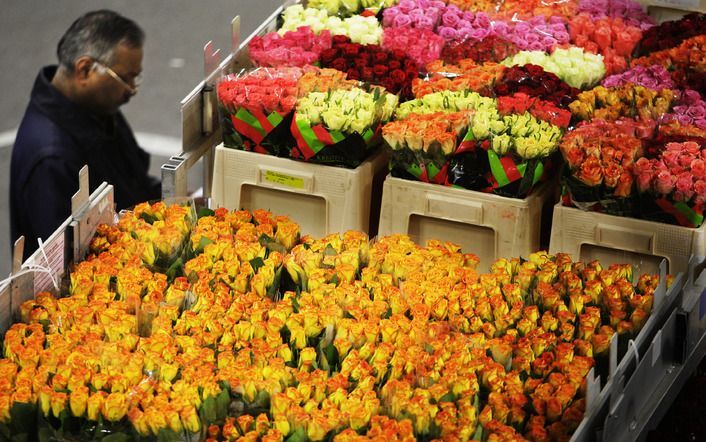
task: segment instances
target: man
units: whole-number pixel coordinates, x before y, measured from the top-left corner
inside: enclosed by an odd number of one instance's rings
[[[138,146],[131,129],[119,109],[135,95],[141,80],[144,34],[136,23],[108,9],[84,14],[71,25],[59,42],[57,50],[59,65],[44,67],[36,79],[28,106],[18,131],[12,155],[10,192],[11,206],[11,233],[13,242],[21,235],[26,236],[25,259],[37,248],[37,238],[46,239],[71,213],[71,196],[79,189],[78,172],[84,165],[88,164],[91,192],[105,180],[114,186],[116,206],[120,209],[132,206],[140,202],[161,197],[160,182],[148,175],[149,155]]]

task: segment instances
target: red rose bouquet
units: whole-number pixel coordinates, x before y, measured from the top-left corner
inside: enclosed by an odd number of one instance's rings
[[[322,67],[333,68],[346,73],[349,80],[358,80],[381,86],[392,93],[399,94],[403,99],[411,96],[411,81],[419,76],[416,63],[406,56],[404,52],[399,50],[387,51],[378,45],[364,45],[353,43],[347,36],[334,36],[332,48],[323,51],[320,59]]]
[[[241,75],[229,75],[223,78],[218,85],[218,96],[224,129],[224,144],[229,147],[281,155],[287,143],[287,133],[285,120],[290,119],[297,102],[298,81],[304,71],[298,68],[260,68]]]
[[[494,85],[494,91],[497,96],[511,95],[515,93],[519,92],[551,102],[558,106],[565,108],[573,101],[580,91],[570,86],[553,73],[547,72],[540,66],[529,64],[522,66],[513,66],[504,71],[503,77]]]
[[[642,56],[650,54],[650,53],[679,46],[685,40],[706,33],[706,15],[699,13],[691,13],[675,21],[667,21],[651,28],[645,31],[638,45],[637,55]]]
[[[455,64],[464,59],[470,59],[477,63],[494,62],[498,63],[506,58],[519,52],[520,48],[512,42],[504,38],[494,35],[490,35],[479,41],[470,40],[448,42],[443,48],[441,54],[441,60],[447,63]]]
[[[281,35],[276,32],[271,32],[262,37],[254,36],[249,44],[249,54],[252,60],[256,65],[264,67],[293,66],[303,66],[313,64],[318,60],[322,51],[331,47],[331,34],[327,29],[316,35],[309,26],[303,26],[294,31],[288,31]]]
[[[652,220],[670,223],[693,228],[699,227],[703,221],[703,212],[706,201],[706,148],[694,142],[670,143],[658,158],[649,160],[641,157],[634,165],[637,189],[641,197],[640,211],[641,217]]]

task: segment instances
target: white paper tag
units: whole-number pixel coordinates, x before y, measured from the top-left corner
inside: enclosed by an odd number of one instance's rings
[[[658,362],[661,355],[661,333],[658,333],[653,340],[652,351],[652,366],[653,366]]]
[[[61,273],[64,269],[64,235],[59,235],[49,243],[44,243],[44,251],[49,262],[44,257],[41,253],[36,257],[37,261],[34,264],[50,269],[55,278],[57,278],[57,284]],[[50,291],[54,289],[52,278],[47,272],[35,272],[34,277],[34,292],[37,293],[44,291]]]

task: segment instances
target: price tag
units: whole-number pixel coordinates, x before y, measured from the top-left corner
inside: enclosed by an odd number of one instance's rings
[[[699,8],[699,0],[658,0],[653,3],[658,4],[663,4],[663,5],[686,8]]]
[[[297,189],[304,189],[305,185],[304,179],[285,174],[278,172],[268,170],[264,172],[264,180],[273,183]]]

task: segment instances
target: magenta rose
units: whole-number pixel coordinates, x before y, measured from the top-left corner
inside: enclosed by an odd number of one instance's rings
[[[395,16],[392,20],[393,26],[396,27],[407,27],[411,25],[412,23],[412,19],[407,15],[403,15],[402,14]]]
[[[461,19],[461,17],[455,13],[450,11],[448,11],[443,14],[442,18],[442,22],[443,26],[456,27],[459,22]]]

